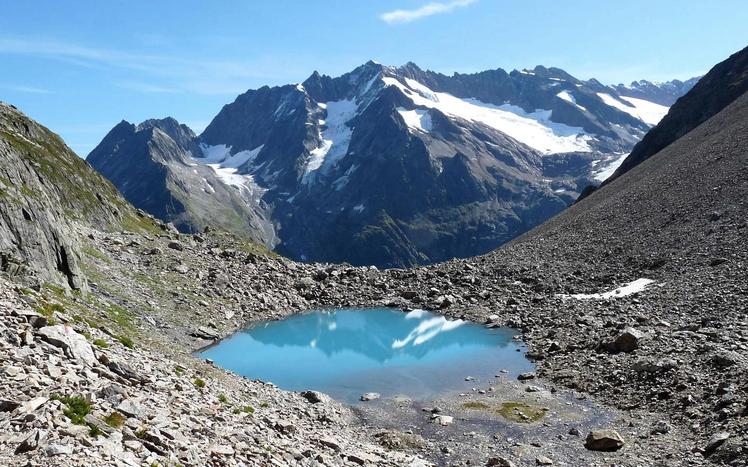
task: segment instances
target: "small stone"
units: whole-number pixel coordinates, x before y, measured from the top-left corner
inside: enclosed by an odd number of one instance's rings
[[[321,444],[338,452],[341,451],[341,447],[337,441],[329,438],[321,438],[323,439],[319,439],[320,444]]]
[[[585,447],[590,450],[597,451],[614,451],[620,449],[624,444],[624,440],[618,432],[614,430],[599,430],[590,432],[586,438]]]
[[[665,434],[671,431],[671,427],[666,421],[662,420],[655,422],[651,430],[652,435],[653,434]]]
[[[210,448],[211,455],[216,456],[233,456],[235,453],[234,449],[228,445],[215,445]]]
[[[536,465],[553,465],[553,461],[547,457],[543,456],[538,456],[536,459]]]
[[[46,455],[51,457],[61,455],[70,455],[73,453],[73,449],[71,445],[55,444],[49,444],[44,448],[44,452]]]
[[[535,373],[529,372],[525,372],[527,373],[522,373],[518,375],[517,379],[521,381],[535,379],[536,376]]]
[[[534,385],[530,385],[525,388],[525,392],[533,393],[534,392],[540,392],[542,389],[539,387]]]
[[[435,415],[433,416],[432,417],[432,422],[438,424],[442,426],[447,426],[452,424],[453,422],[453,418],[452,416],[442,415]]]

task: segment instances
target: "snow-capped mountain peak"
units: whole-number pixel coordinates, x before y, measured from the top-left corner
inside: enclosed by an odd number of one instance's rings
[[[279,251],[293,258],[397,266],[409,265],[486,252],[563,209],[588,185],[611,173],[644,133],[665,114],[667,107],[646,97],[643,85],[623,90],[592,80],[582,81],[557,68],[538,66],[530,70],[508,72],[498,69],[471,74],[446,75],[422,69],[412,62],[395,68],[370,61],[336,78],[314,72],[302,83],[249,90],[224,107],[201,135],[175,145],[189,151],[178,165],[169,165],[173,177],[191,178],[193,198],[216,189],[211,183],[218,183],[257,216],[248,218]]]

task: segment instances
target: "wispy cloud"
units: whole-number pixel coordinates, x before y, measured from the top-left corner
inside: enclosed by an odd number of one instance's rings
[[[136,82],[117,82],[116,85],[121,88],[140,92],[144,93],[173,94],[183,92],[181,89],[174,88],[154,85],[146,83]]]
[[[0,84],[0,89],[3,89],[11,91],[27,93],[36,94],[50,94],[53,92],[48,89],[30,86],[21,85],[5,84]]]
[[[409,10],[399,9],[383,13],[380,18],[388,24],[399,24],[412,22],[426,17],[438,14],[448,13],[460,8],[468,6],[476,2],[478,0],[456,0],[449,2],[436,2],[427,4],[419,8]]]
[[[84,46],[60,41],[32,38],[0,38],[0,54],[10,54],[41,57],[60,60],[80,66],[95,68],[119,68],[142,74],[156,82],[145,85],[134,81],[115,83],[136,91],[145,92],[178,92],[183,91],[204,94],[235,94],[245,91],[248,87],[246,82],[260,78],[267,79],[276,77],[277,69],[273,64],[176,57],[172,55],[137,53],[127,51]]]

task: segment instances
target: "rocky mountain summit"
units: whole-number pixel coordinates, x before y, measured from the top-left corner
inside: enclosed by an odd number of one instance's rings
[[[87,158],[94,167],[111,180],[134,205],[185,231],[194,232],[211,223],[260,242],[293,259],[397,267],[428,263],[485,253],[546,220],[574,201],[585,187],[605,179],[642,136],[668,111],[663,94],[673,97],[687,90],[693,81],[663,87],[660,93],[643,88],[637,92],[577,79],[562,70],[542,67],[508,73],[500,69],[448,76],[419,68],[413,62],[397,68],[369,62],[335,79],[315,72],[301,84],[251,89],[223,108],[198,138],[171,118],[165,133],[180,141],[159,152],[162,143],[139,135],[154,124],[150,121],[136,126],[124,122],[116,127]]]
[[[202,154],[191,129],[170,118],[159,120],[148,120],[136,126],[124,121],[117,125],[89,155],[87,161],[112,182],[134,206],[173,224],[179,229],[186,232],[199,232],[209,225],[219,225],[232,232],[250,237],[272,246],[274,242],[273,228],[263,216],[264,209],[259,208],[259,200],[246,190],[236,190],[234,186],[223,182],[213,168],[193,162],[192,156]]]
[[[683,81],[675,80],[664,82],[653,82],[645,80],[634,81],[628,85],[620,84],[613,86],[619,95],[629,97],[637,98],[669,107],[673,105],[679,98],[687,93],[702,77],[694,77]]]

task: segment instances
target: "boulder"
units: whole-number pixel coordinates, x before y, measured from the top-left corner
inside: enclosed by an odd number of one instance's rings
[[[15,451],[16,455],[34,450],[38,448],[41,443],[42,445],[46,437],[46,432],[41,430],[33,430],[18,446]]]
[[[144,408],[136,401],[132,399],[125,399],[118,405],[117,405],[116,409],[129,417],[140,419],[144,419],[146,414]]]
[[[515,467],[514,463],[503,457],[498,456],[496,457],[491,457],[487,460],[486,465],[488,467]]]
[[[190,334],[191,336],[202,339],[207,340],[216,340],[220,338],[220,335],[215,331],[205,326],[200,326]]]
[[[305,391],[301,392],[301,396],[305,399],[310,403],[314,404],[322,402],[326,400],[327,396],[323,394],[316,391]]]
[[[80,335],[67,325],[44,326],[36,332],[44,340],[55,346],[62,348],[67,356],[78,360],[90,366],[94,366],[97,361],[92,348],[84,336]]]
[[[585,446],[587,449],[595,451],[615,451],[621,448],[625,443],[620,434],[614,430],[597,430],[589,433],[586,439]]]
[[[614,352],[623,352],[627,353],[636,350],[639,346],[640,342],[644,335],[641,332],[631,327],[627,328],[614,339],[609,345],[610,350]]]
[[[713,435],[709,440],[707,444],[704,449],[705,453],[710,453],[714,451],[722,445],[730,436],[730,432],[718,432]]]
[[[362,401],[370,401],[379,399],[382,396],[378,393],[374,392],[369,392],[364,394],[363,394],[360,399]]]

